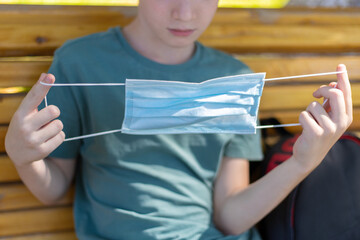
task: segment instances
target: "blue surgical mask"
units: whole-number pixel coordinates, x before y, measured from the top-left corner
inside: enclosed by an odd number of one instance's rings
[[[43,85],[54,86],[120,86],[125,85],[125,116],[123,122],[122,128],[103,132],[96,133],[65,139],[65,141],[69,141],[91,137],[119,132],[130,134],[171,134],[194,133],[221,133],[244,134],[255,134],[257,129],[265,128],[291,126],[296,126],[300,125],[299,123],[261,126],[256,125],[260,100],[262,93],[265,81],[271,81],[295,78],[325,75],[335,74],[343,72],[331,72],[327,73],[322,73],[269,79],[265,79],[265,73],[257,73],[232,76],[213,79],[198,83],[152,80],[127,79],[125,83],[83,83],[61,84],[52,84],[42,83]],[[45,104],[47,107],[47,101],[45,96]]]
[[[256,73],[213,79],[198,83],[150,80],[137,80],[127,79],[125,86],[126,97],[125,110],[125,116],[122,127],[122,132],[129,134],[168,134],[191,133],[223,133],[254,134],[256,131],[256,123],[260,98],[263,90],[265,73]]]

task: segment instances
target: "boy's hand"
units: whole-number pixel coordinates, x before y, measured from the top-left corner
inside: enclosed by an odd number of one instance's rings
[[[13,116],[9,126],[5,141],[6,150],[9,156],[17,167],[20,167],[42,159],[46,157],[64,141],[65,135],[63,131],[63,123],[59,120],[53,120],[60,115],[60,111],[57,107],[52,105],[38,111],[38,107],[48,92],[51,87],[40,84],[40,80],[47,83],[54,83],[55,79],[54,75],[42,73],[36,84],[32,88],[26,96]]]
[[[305,171],[312,171],[315,167],[319,165],[329,150],[341,136],[351,124],[353,117],[352,108],[351,89],[347,73],[346,72],[337,75],[337,83],[336,88],[334,88],[335,84],[333,83],[328,86],[323,86],[314,92],[314,97],[319,98],[323,97],[327,99],[330,106],[325,109],[322,105],[316,102],[311,103],[305,111],[301,113],[299,120],[303,128],[303,131],[294,146],[293,157]],[[337,71],[346,71],[345,65],[338,65]]]

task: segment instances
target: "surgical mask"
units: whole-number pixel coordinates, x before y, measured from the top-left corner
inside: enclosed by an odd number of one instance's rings
[[[264,128],[291,126],[296,126],[300,123],[262,126],[256,126],[260,101],[265,81],[271,81],[314,76],[335,74],[343,72],[330,72],[328,73],[323,73],[277,78],[265,79],[265,73],[246,74],[219,78],[209,80],[199,83],[193,83],[173,81],[127,79],[125,83],[83,83],[61,84],[49,84],[41,82],[43,85],[54,86],[121,86],[125,85],[125,113],[122,128],[103,132],[96,133],[64,139],[69,141],[119,132],[127,134],[138,134],[142,135],[157,134],[209,133],[255,134],[257,129]],[[45,96],[45,104],[47,107],[47,100]]]

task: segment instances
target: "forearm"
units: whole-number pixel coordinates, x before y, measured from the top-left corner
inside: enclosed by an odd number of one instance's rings
[[[50,204],[55,202],[61,198],[66,192],[69,186],[69,182],[66,177],[63,173],[61,169],[53,162],[49,159],[45,159],[36,161],[26,165],[20,166],[15,166],[22,180],[32,193],[41,201],[46,204]]]
[[[285,162],[257,181],[245,189],[228,197],[226,200],[218,210],[215,216],[216,222],[223,231],[228,234],[240,234],[253,226],[279,204],[291,191],[297,185],[308,175],[311,170],[302,169],[295,160],[292,158]]]

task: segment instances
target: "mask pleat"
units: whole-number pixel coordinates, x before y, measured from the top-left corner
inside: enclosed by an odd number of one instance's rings
[[[162,121],[149,121],[147,125],[142,124],[143,119],[140,117],[133,118],[131,124],[131,128],[123,127],[122,129],[124,133],[137,134],[161,134],[192,133],[204,133],[208,132],[227,133],[243,133],[250,134],[255,133],[255,127],[256,117],[245,115],[239,115],[235,116],[227,116],[202,118],[200,119],[196,117],[191,118],[189,117],[185,118],[181,117],[166,117],[162,118]],[[169,124],[164,125],[163,122],[167,122]]]

